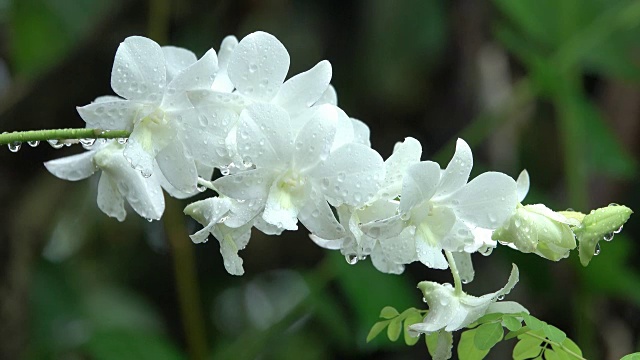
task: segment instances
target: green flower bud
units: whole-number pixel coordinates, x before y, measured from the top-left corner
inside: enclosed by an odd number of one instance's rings
[[[574,230],[579,243],[579,255],[582,266],[587,266],[593,256],[599,253],[599,246],[598,242],[603,239],[607,241],[611,241],[614,235],[621,231],[623,226],[633,212],[630,208],[621,205],[611,204],[610,206],[591,211],[588,215],[585,216],[580,227]]]
[[[494,231],[492,239],[515,248],[524,253],[535,253],[540,256],[553,261],[557,261],[568,256],[570,251],[576,247],[575,239],[570,226],[576,226],[580,224],[577,220],[569,218],[551,210],[542,204],[529,205],[523,206],[519,204],[514,214],[501,227]]]

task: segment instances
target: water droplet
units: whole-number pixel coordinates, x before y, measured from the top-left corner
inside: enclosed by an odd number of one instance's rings
[[[96,139],[90,138],[82,138],[84,139],[80,139],[79,141],[83,147],[88,148],[89,148],[95,144]]]
[[[55,149],[59,149],[63,147],[65,145],[60,140],[52,139],[46,141]]]
[[[572,208],[567,208],[566,211],[572,211],[570,212],[576,211]]]
[[[481,255],[485,256],[489,256],[493,252],[493,248],[491,247],[486,247],[485,249],[481,249],[480,251]]]
[[[151,223],[153,220],[152,218],[146,218],[147,221]]]
[[[29,141],[27,142],[29,146],[33,147],[37,147],[39,145],[40,141],[36,140],[32,141]]]
[[[128,142],[128,138],[118,138],[117,141],[118,143],[123,145],[127,143]]]
[[[619,204],[615,203],[611,203],[607,206],[611,206],[609,207],[614,206],[619,206]]]
[[[594,255],[595,256],[599,255],[601,251],[599,243],[598,245],[597,243],[595,248]]]
[[[152,172],[141,169],[140,171],[141,175],[145,178],[148,178],[152,176]]]
[[[506,297],[504,295],[500,295],[496,298],[499,300],[502,300]]]
[[[14,153],[19,151],[22,145],[22,143],[18,141],[15,141],[9,144],[8,145],[9,150]]]
[[[427,300],[424,296],[422,299],[423,303],[427,303]]]
[[[345,257],[346,262],[350,265],[355,265],[358,261],[358,259],[357,255],[353,254],[349,254],[345,255]]]
[[[230,169],[226,166],[222,166],[220,167],[221,173],[224,176],[226,176],[230,174]]]
[[[613,232],[615,234],[619,234],[623,229],[623,225],[621,225],[618,229]]]
[[[258,70],[258,66],[255,64],[253,63],[249,65],[249,72],[253,73],[257,71]]]
[[[603,239],[606,241],[612,241],[614,237],[614,232],[610,232],[612,233],[608,233],[604,235]]]
[[[207,188],[206,187],[206,186],[199,184],[197,186],[197,190],[200,192],[205,192]]]
[[[462,284],[466,284],[470,283],[469,279],[465,278],[461,278],[461,280]]]

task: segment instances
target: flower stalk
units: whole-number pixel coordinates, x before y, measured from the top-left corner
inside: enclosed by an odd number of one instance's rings
[[[10,132],[0,134],[0,145],[9,145],[17,142],[22,143],[32,141],[60,140],[77,139],[96,139],[101,138],[105,139],[128,138],[131,132],[124,130],[112,130],[90,129],[86,128],[76,129],[70,128],[68,129],[54,129],[44,130],[22,131]]]
[[[463,293],[462,288],[462,284],[461,280],[453,255],[450,251],[445,250],[444,252],[446,256],[449,267],[452,273],[452,275],[454,279],[455,295],[459,296]]]

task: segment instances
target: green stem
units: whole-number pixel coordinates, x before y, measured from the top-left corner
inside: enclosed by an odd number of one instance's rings
[[[543,341],[550,345],[560,348],[564,351],[569,355],[576,359],[582,360],[586,360],[587,359],[575,353],[561,344],[550,340],[545,337],[540,336],[535,334],[531,332],[526,332],[526,333],[522,335],[527,335]]]
[[[17,131],[15,132],[0,134],[0,145],[9,145],[17,142],[22,143],[32,141],[60,140],[75,139],[84,139],[88,138],[92,139],[103,138],[105,139],[128,138],[131,132],[123,130],[80,129],[53,129],[51,130]]]
[[[177,291],[189,357],[193,360],[203,360],[207,358],[208,347],[205,333],[204,314],[202,307],[197,275],[193,245],[186,235],[188,234],[182,214],[182,205],[175,199],[167,198],[164,219],[165,230],[171,247],[174,259],[174,269]]]
[[[452,254],[450,251],[444,250],[445,254],[451,271],[454,279],[455,293],[455,295],[459,296],[463,293],[462,289],[462,285],[459,273]]]

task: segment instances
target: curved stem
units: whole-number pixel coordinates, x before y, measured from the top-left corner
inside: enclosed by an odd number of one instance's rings
[[[462,285],[459,273],[452,254],[450,251],[444,250],[445,254],[451,271],[454,279],[455,293],[455,295],[460,295],[463,293],[462,289]]]
[[[0,134],[0,145],[8,145],[17,142],[21,143],[31,141],[61,140],[72,139],[82,139],[89,138],[93,139],[102,138],[106,139],[127,138],[130,136],[130,132],[125,130],[110,130],[77,128],[75,129],[57,129],[47,130],[19,131]]]

